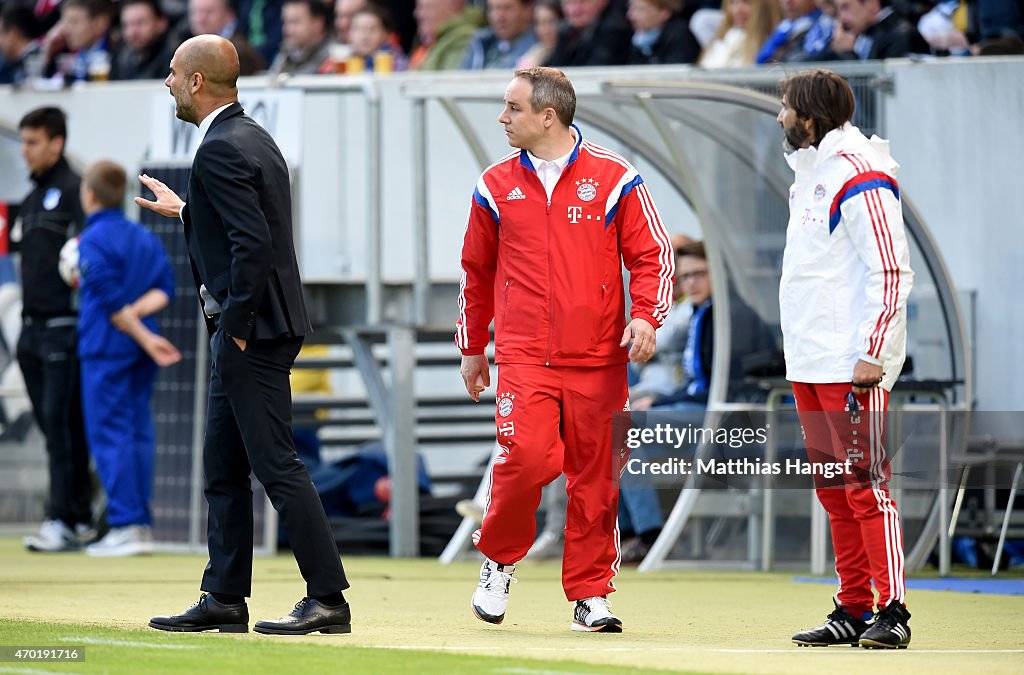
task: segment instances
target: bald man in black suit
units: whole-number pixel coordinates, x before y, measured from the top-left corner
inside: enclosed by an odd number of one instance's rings
[[[153,618],[148,625],[159,630],[247,632],[248,614],[245,598],[251,594],[253,532],[250,469],[264,486],[280,518],[307,586],[307,594],[285,618],[255,623],[254,631],[273,634],[348,633],[351,629],[350,609],[341,592],[349,587],[326,515],[307,471],[296,455],[291,433],[290,369],[305,337],[311,331],[304,304],[292,234],[290,185],[287,165],[271,135],[245,114],[237,100],[238,54],[230,42],[216,35],[201,35],[184,42],[175,53],[165,83],[175,100],[177,117],[199,127],[201,141],[192,166],[186,203],[158,180],[142,175],[139,180],[156,195],[155,201],[136,198],[138,205],[182,220],[196,286],[211,336],[212,361],[207,426],[203,452],[206,497],[209,504],[208,542],[210,559],[204,574],[201,600],[180,615]]]

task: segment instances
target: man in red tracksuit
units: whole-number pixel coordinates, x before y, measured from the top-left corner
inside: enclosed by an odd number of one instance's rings
[[[476,184],[464,242],[456,343],[463,354],[461,374],[474,401],[490,382],[485,349],[489,340],[488,326],[494,318],[498,376],[496,422],[500,453],[492,465],[492,479],[481,528],[473,538],[485,558],[472,605],[477,618],[495,624],[503,621],[514,567],[528,552],[535,535],[534,515],[544,486],[565,472],[568,498],[562,583],[567,599],[574,602],[573,630],[621,632],[621,624],[607,602],[620,561],[617,521],[617,479],[626,452],[613,442],[612,415],[628,409],[626,360],[645,361],[654,353],[656,332],[672,305],[674,265],[672,245],[644,182],[631,165],[615,153],[584,140],[578,127],[572,125],[576,101],[572,84],[562,72],[548,67],[517,71],[505,94],[505,107],[499,119],[512,146],[519,149],[488,168]],[[622,262],[630,271],[631,321],[626,325]]]

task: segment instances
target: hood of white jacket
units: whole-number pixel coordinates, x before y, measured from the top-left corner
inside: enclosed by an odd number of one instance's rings
[[[841,153],[859,153],[867,156],[873,166],[884,168],[885,172],[895,177],[900,165],[892,158],[889,147],[889,141],[874,135],[869,139],[855,126],[848,122],[841,127],[832,130],[822,139],[817,148],[812,146],[799,149],[786,155],[786,160],[794,171],[813,170],[829,159]]]

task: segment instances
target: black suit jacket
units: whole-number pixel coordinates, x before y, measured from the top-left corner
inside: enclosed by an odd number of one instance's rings
[[[699,44],[686,23],[681,17],[676,16],[669,19],[663,26],[661,34],[652,47],[649,53],[645,53],[636,47],[632,46],[629,60],[629,64],[662,64],[695,63],[699,57],[701,49]]]
[[[905,57],[910,54],[930,54],[930,47],[913,24],[893,12],[882,20],[868,28],[864,34],[872,39],[871,46],[866,58],[872,60]],[[852,51],[835,52],[829,48],[817,55],[811,60],[859,60],[858,55]]]
[[[912,23],[894,13],[869,28],[865,32],[873,41],[867,58],[871,60],[904,57],[910,54],[930,54],[930,47]]]
[[[594,23],[581,30],[575,29],[565,24],[559,30],[556,46],[546,65],[553,66],[581,66],[622,65],[628,63],[631,46],[632,28],[626,19],[623,4],[617,0],[612,0]]]
[[[243,339],[271,339],[283,336],[304,336],[311,332],[304,303],[293,240],[289,175],[286,163],[273,138],[244,112],[237,102],[221,112],[213,122],[198,150],[192,166],[183,218],[185,234],[197,290],[202,283],[223,308],[219,323],[229,335]],[[215,328],[213,322],[207,321],[211,334]]]

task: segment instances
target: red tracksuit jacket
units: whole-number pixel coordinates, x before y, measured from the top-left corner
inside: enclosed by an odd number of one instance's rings
[[[525,150],[513,153],[488,168],[481,176],[473,196],[463,248],[456,344],[465,355],[482,354],[489,340],[488,325],[495,320],[496,363],[562,366],[603,366],[627,362],[628,350],[618,345],[625,327],[625,306],[621,272],[623,261],[630,272],[631,315],[659,328],[672,304],[674,255],[668,235],[642,178],[624,158],[584,139],[576,126],[577,144],[548,202],[545,190]]]

